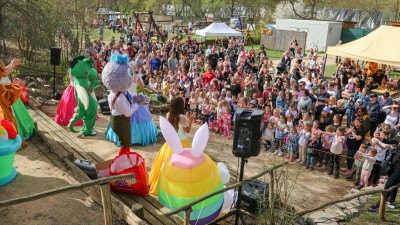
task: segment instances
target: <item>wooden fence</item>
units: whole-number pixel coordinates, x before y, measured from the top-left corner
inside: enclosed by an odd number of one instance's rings
[[[272,49],[282,51],[287,51],[293,38],[294,36],[298,42],[298,48],[303,48],[303,53],[304,53],[306,45],[307,38],[307,34],[306,32],[302,32],[287,30],[270,30],[272,31],[267,33],[269,34],[261,34],[261,38],[260,43],[266,45],[264,46],[268,49]]]
[[[103,209],[105,225],[113,225],[113,218],[111,198],[111,194],[109,182],[116,180],[120,180],[134,177],[134,174],[125,174],[121,175],[103,178],[78,184],[58,188],[43,192],[19,198],[0,201],[0,207],[5,206],[9,206],[23,203],[28,202],[47,197],[63,193],[74,190],[81,190],[84,188],[93,186],[100,185],[101,196],[102,198]]]

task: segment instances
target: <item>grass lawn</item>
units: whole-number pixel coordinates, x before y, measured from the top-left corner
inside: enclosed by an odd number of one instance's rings
[[[396,206],[398,207],[395,209],[391,209],[387,207],[386,206],[385,216],[385,220],[384,222],[380,222],[378,213],[374,213],[368,212],[368,208],[369,208],[371,204],[372,204],[378,201],[379,195],[374,195],[374,197],[370,200],[360,209],[360,213],[356,215],[347,221],[340,224],[353,225],[373,225],[377,224],[388,225],[396,225],[400,224],[400,202],[397,198]]]

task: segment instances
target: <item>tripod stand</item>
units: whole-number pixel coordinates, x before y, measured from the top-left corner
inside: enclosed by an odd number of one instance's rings
[[[50,99],[58,100],[61,99],[61,95],[56,91],[56,65],[53,65],[53,84],[52,91],[41,104],[39,107],[39,108],[41,107]]]
[[[217,225],[218,222],[222,221],[227,218],[231,216],[235,215],[235,225],[238,225],[239,223],[239,218],[243,225],[245,225],[245,221],[243,217],[242,213],[240,209],[240,205],[242,196],[242,186],[239,186],[238,191],[238,195],[236,205],[236,209],[219,218],[211,223],[209,224],[216,225]],[[246,162],[247,164],[247,158],[242,157],[240,160],[241,164],[240,162],[239,182],[241,182],[243,180],[244,172],[244,167]]]

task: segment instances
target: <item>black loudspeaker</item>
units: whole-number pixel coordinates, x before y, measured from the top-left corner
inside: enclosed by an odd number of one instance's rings
[[[232,152],[234,156],[243,158],[247,158],[257,156],[260,154],[261,136],[261,123],[263,114],[263,110],[253,110],[240,108],[236,110],[235,120],[235,124],[234,139]]]
[[[111,111],[109,106],[108,101],[107,99],[102,99],[98,101],[98,102],[100,106],[101,111],[103,115],[111,115]]]
[[[244,185],[243,184],[242,195],[242,205],[246,208],[248,212],[255,214],[265,211],[266,207],[268,203],[268,199],[269,193],[268,184],[262,181],[258,180],[254,180]]]
[[[51,49],[50,64],[55,66],[59,66],[61,62],[61,48],[57,47],[52,47]]]

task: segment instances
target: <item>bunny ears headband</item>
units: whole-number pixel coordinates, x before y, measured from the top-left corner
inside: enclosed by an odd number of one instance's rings
[[[161,131],[166,141],[174,152],[176,154],[181,154],[184,150],[179,137],[175,129],[169,121],[163,117],[160,116],[160,125]],[[206,123],[200,127],[196,132],[193,139],[192,144],[192,148],[191,155],[195,158],[196,158],[200,157],[203,153],[209,138],[209,134],[208,127],[207,123]]]

